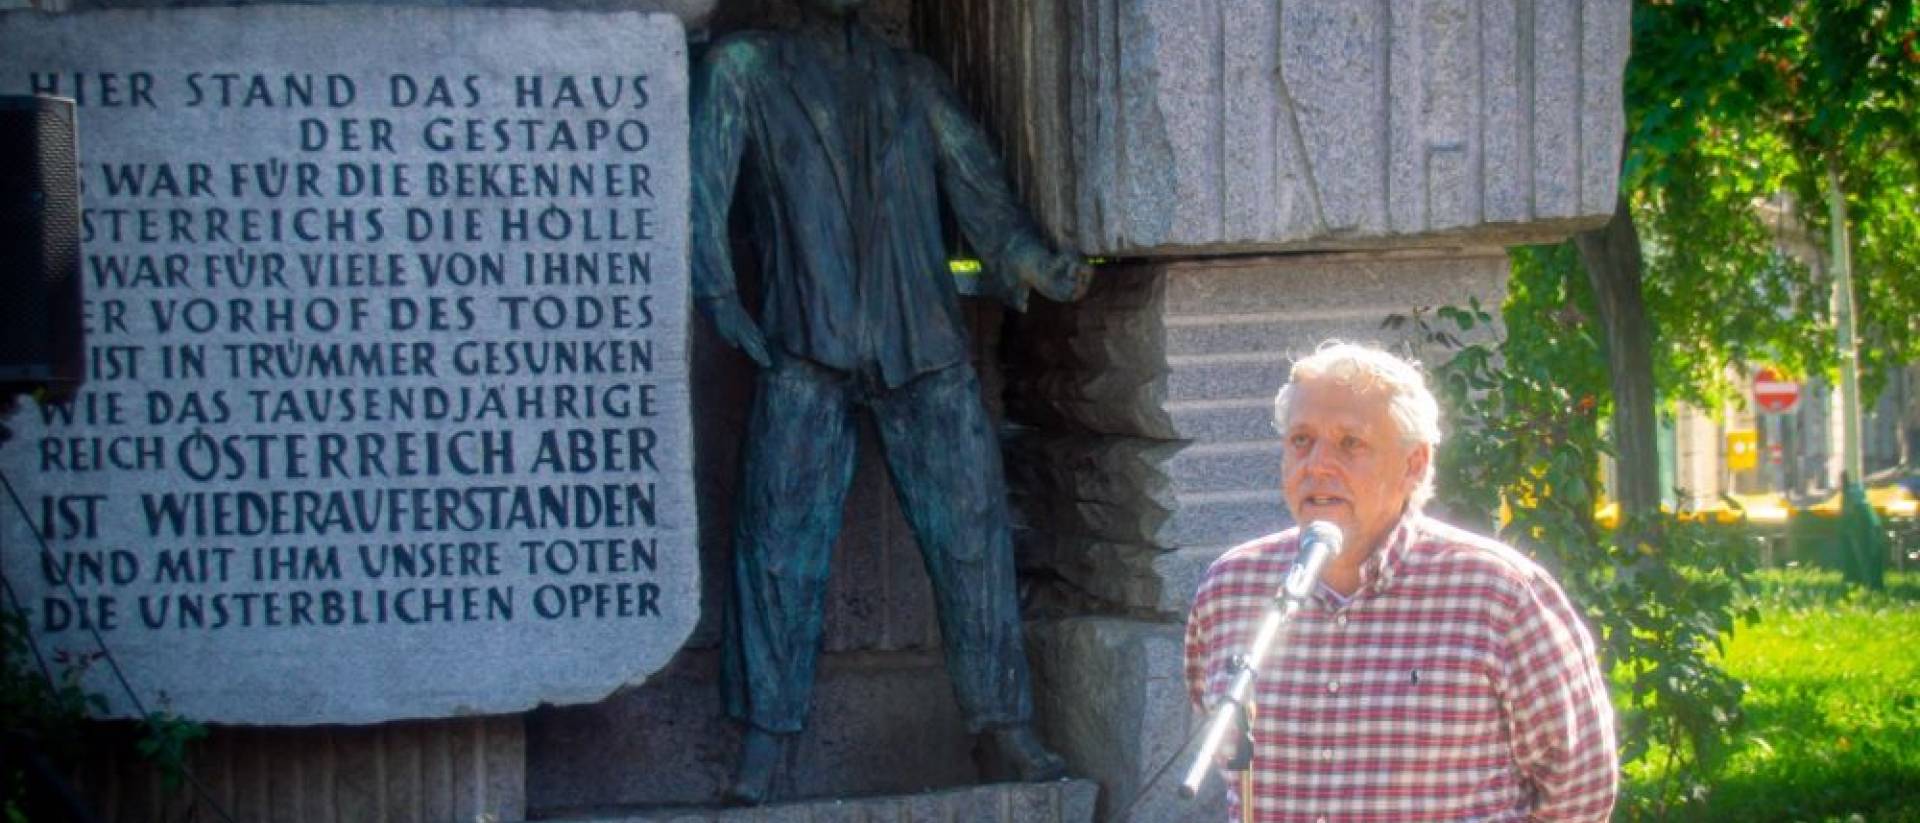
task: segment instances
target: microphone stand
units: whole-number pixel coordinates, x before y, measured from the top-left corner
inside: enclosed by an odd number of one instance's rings
[[[1308,542],[1313,527],[1309,527],[1309,534],[1302,537],[1303,559],[1292,567],[1271,601],[1247,653],[1230,658],[1229,669],[1233,676],[1227,691],[1215,709],[1205,731],[1203,742],[1188,770],[1180,790],[1183,797],[1192,798],[1196,796],[1229,731],[1237,727],[1241,732],[1242,744],[1233,764],[1244,768],[1251,759],[1251,726],[1248,710],[1257,673],[1280,639],[1283,628],[1307,600],[1327,561],[1339,551],[1339,533],[1334,529],[1330,546],[1312,546]]]

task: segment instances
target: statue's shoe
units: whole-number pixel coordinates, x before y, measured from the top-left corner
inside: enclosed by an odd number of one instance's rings
[[[1066,775],[1066,764],[1062,758],[1045,747],[1027,723],[989,730],[978,737],[975,754],[983,778],[990,782],[1042,782],[1060,779]]]
[[[740,757],[734,779],[724,792],[721,799],[729,806],[756,806],[765,803],[770,797],[775,777],[785,758],[793,735],[780,735],[749,727],[744,737]]]

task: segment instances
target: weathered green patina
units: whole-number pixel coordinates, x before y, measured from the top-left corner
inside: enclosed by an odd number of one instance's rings
[[[1020,309],[1033,289],[1058,301],[1078,298],[1091,272],[1078,256],[1053,250],[1014,196],[988,142],[932,61],[882,44],[851,16],[857,0],[809,0],[807,24],[795,32],[746,32],[715,42],[696,71],[693,92],[693,261],[695,295],[723,338],[760,364],[733,535],[735,557],[726,617],[723,687],[729,712],[749,729],[731,800],[764,801],[787,739],[805,723],[821,632],[828,563],[854,467],[856,414],[863,408],[875,418],[894,484],[932,578],[949,670],[960,709],[982,739],[989,777],[1035,779],[1058,777],[1062,764],[1032,736],[1029,676],[1021,641],[1004,477],[995,433],[968,357],[963,318],[940,226],[943,203],[983,262],[982,291]],[[737,198],[749,208],[763,292],[755,319],[738,298],[727,233],[729,212]]]

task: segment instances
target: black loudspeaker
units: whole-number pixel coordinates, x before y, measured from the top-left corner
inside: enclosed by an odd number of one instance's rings
[[[85,371],[81,297],[80,198],[74,100],[42,96],[0,96],[0,396],[44,390],[55,399],[72,394],[83,380]]]

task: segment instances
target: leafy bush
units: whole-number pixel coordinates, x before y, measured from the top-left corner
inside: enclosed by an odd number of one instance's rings
[[[0,608],[0,719],[0,749],[5,751],[0,770],[0,812],[7,821],[31,819],[30,810],[36,810],[35,798],[44,788],[33,784],[43,775],[60,773],[73,763],[81,751],[78,729],[90,710],[104,710],[104,700],[80,686],[89,660],[60,657],[49,663],[29,644],[29,624],[17,611]],[[60,665],[58,673],[51,666]]]
[[[1612,451],[1600,421],[1606,406],[1605,356],[1585,321],[1590,314],[1569,249],[1516,251],[1516,274],[1504,313],[1508,336],[1495,343],[1467,343],[1461,337],[1494,320],[1478,303],[1390,319],[1424,349],[1442,348],[1449,358],[1430,370],[1447,419],[1447,436],[1437,457],[1436,507],[1458,521],[1487,525],[1499,513],[1498,533],[1554,571],[1595,630],[1605,664],[1615,669],[1623,766],[1657,756],[1660,786],[1626,796],[1621,817],[1662,819],[1698,804],[1707,796],[1707,777],[1725,757],[1740,725],[1743,686],[1715,663],[1715,655],[1741,613],[1736,604],[1751,566],[1745,543],[1727,532],[1661,518],[1626,517],[1617,530],[1604,530],[1595,522],[1601,460]]]

